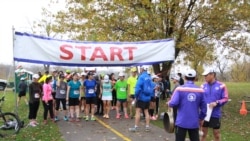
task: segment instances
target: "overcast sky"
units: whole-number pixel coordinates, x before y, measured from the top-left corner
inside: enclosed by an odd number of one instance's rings
[[[1,0],[0,3],[0,15],[1,19],[0,30],[0,65],[1,63],[8,64],[12,64],[13,60],[13,44],[12,27],[13,27],[18,31],[29,31],[33,21],[38,20],[41,18],[41,8],[46,6],[49,2],[49,0]]]

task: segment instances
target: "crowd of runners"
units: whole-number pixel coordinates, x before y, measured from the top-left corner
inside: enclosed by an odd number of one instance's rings
[[[101,116],[106,119],[112,118],[121,119],[125,119],[135,118],[135,125],[128,130],[133,132],[138,131],[139,123],[142,114],[145,119],[146,123],[145,131],[150,131],[149,124],[150,120],[157,120],[159,117],[159,107],[160,99],[171,98],[167,102],[168,107],[172,107],[174,112],[174,117],[176,140],[181,141],[185,140],[186,132],[188,132],[189,136],[192,141],[199,141],[199,129],[201,133],[201,140],[205,141],[207,136],[208,128],[213,128],[214,137],[216,141],[220,141],[220,128],[221,108],[228,100],[228,93],[226,85],[217,80],[215,71],[212,69],[205,70],[203,74],[206,82],[200,87],[194,84],[196,77],[196,71],[192,69],[188,70],[184,76],[185,82],[181,74],[171,77],[173,88],[171,91],[169,77],[163,79],[160,74],[156,75],[150,75],[148,66],[140,66],[139,71],[136,67],[132,67],[128,76],[122,71],[118,73],[118,79],[114,73],[108,74],[98,74],[94,71],[72,72],[68,70],[64,71],[53,70],[50,74],[47,70],[44,75],[34,74],[32,77],[32,83],[25,87],[25,79],[21,78],[19,97],[25,94],[24,90],[28,87],[29,91],[29,114],[30,126],[34,127],[38,125],[37,120],[37,114],[41,100],[42,101],[44,112],[43,114],[44,124],[48,124],[48,116],[52,122],[56,122],[61,119],[72,122],[78,122],[83,119],[87,121],[96,121],[96,115]],[[113,116],[109,112],[114,109],[117,115]],[[63,117],[59,117],[59,110],[63,110]],[[208,108],[212,110],[211,114],[208,118]]]
[[[148,66],[143,66],[138,69],[137,67],[132,67],[129,74],[125,74],[122,70],[118,75],[113,73],[109,74],[98,74],[94,71],[72,72],[69,70],[61,71],[57,70],[47,71],[43,74],[38,73],[32,76],[32,82],[26,86],[29,91],[29,99],[28,103],[29,107],[29,114],[30,126],[34,127],[38,125],[37,118],[37,114],[41,100],[44,109],[43,116],[43,121],[45,125],[50,121],[55,122],[62,120],[73,122],[78,122],[82,120],[90,121],[95,121],[97,115],[107,119],[111,118],[122,119],[120,118],[131,119],[135,117],[135,87],[139,76],[144,70],[148,70]],[[151,75],[149,71],[145,71],[150,78],[151,82],[155,84],[155,90],[151,98],[148,112],[151,120],[157,120],[159,116],[159,106],[160,96],[164,93],[163,99],[165,96],[165,91],[169,92],[170,88],[165,87],[162,77],[159,75]],[[25,89],[25,79],[21,77],[20,89]],[[116,114],[113,118],[110,113],[111,110],[115,110]],[[59,111],[62,111],[64,117],[60,117]],[[19,101],[24,92],[20,92]],[[145,112],[141,112],[145,116]]]

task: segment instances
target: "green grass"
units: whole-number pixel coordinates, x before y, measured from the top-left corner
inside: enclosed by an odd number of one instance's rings
[[[16,141],[63,141],[61,133],[59,131],[58,126],[54,123],[49,122],[47,125],[43,125],[43,106],[41,102],[40,104],[38,114],[38,121],[40,124],[36,127],[34,127],[26,126],[29,123],[28,116],[29,107],[26,105],[24,101],[21,101],[21,103],[17,110],[15,110],[15,96],[13,92],[9,91],[7,91],[5,97],[6,100],[5,101],[3,106],[2,107],[3,112],[13,112],[17,111],[20,119],[23,120],[24,120],[25,124],[25,127],[21,129],[19,133],[15,136],[7,137],[3,139],[0,138],[0,140],[11,141],[15,140]],[[0,98],[2,97],[3,93],[4,92],[0,92]]]
[[[242,96],[249,95],[250,97],[250,83],[226,83],[228,89],[229,95],[229,99],[231,99],[231,101],[226,104],[223,108],[224,115],[221,122],[222,123],[221,130],[222,140],[225,141],[249,141],[250,139],[250,115],[244,116],[240,116],[239,111],[241,106],[239,102],[243,100]],[[163,128],[163,125],[162,120],[157,120],[159,121],[155,121],[151,122],[151,123],[160,127]],[[213,139],[212,131],[210,128],[208,136],[208,141],[212,141]],[[165,105],[166,101],[162,101],[161,103],[161,107],[165,107],[165,108],[160,109],[162,112],[166,110],[166,107]],[[246,103],[246,104],[249,108],[247,109],[250,109],[250,103]],[[199,84],[201,83],[196,83]]]

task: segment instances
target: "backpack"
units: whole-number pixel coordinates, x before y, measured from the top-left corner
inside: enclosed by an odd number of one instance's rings
[[[150,77],[147,77],[143,80],[145,80],[143,84],[143,87],[142,92],[147,96],[151,95],[153,93],[153,89],[154,89],[152,85],[152,81]]]

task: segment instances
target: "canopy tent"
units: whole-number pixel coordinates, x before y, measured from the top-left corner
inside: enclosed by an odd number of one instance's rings
[[[14,89],[15,87],[15,92],[18,93],[19,91],[18,84],[20,83],[20,79],[23,78],[25,78],[27,84],[29,84],[30,83],[32,78],[33,72],[29,71],[25,70],[27,69],[20,68],[20,69],[15,70],[15,85]]]

